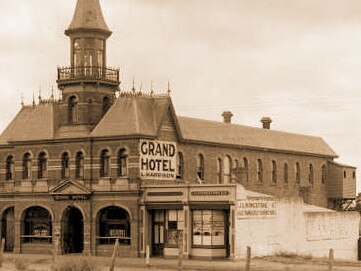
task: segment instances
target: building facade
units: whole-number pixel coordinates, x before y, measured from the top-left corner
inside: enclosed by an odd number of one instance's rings
[[[111,33],[106,24],[98,0],[78,0],[73,20],[65,33],[70,39],[70,67],[58,68],[58,86],[62,94],[62,99],[40,100],[38,104],[24,105],[0,137],[0,192],[1,232],[6,241],[6,251],[18,253],[44,253],[55,249],[60,253],[80,253],[96,255],[110,255],[116,238],[120,240],[120,254],[124,256],[143,256],[149,244],[152,256],[177,256],[180,243],[186,256],[234,257],[237,245],[237,191],[241,188],[279,198],[302,198],[305,203],[325,207],[336,199],[355,197],[356,168],[335,163],[337,155],[321,138],[270,130],[271,119],[262,118],[263,128],[257,128],[231,124],[231,112],[223,112],[223,122],[218,122],[177,116],[169,94],[142,93],[134,90],[119,92],[119,69],[108,68],[106,64],[106,42]]]

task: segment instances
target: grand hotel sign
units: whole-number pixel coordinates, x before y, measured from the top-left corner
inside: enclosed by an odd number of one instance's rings
[[[177,147],[175,142],[171,142],[151,140],[142,140],[140,143],[140,174],[141,178],[145,179],[162,180],[176,180]]]

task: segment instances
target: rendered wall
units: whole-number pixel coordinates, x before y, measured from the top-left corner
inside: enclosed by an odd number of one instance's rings
[[[263,218],[257,218],[257,216],[248,218],[242,218],[236,217],[235,238],[235,258],[245,258],[246,246],[251,246],[252,250],[252,256],[265,256],[280,253],[287,254],[310,255],[314,257],[327,257],[330,248],[334,249],[334,254],[336,259],[357,260],[357,243],[359,232],[360,215],[356,212],[337,212],[330,210],[309,205],[304,205],[302,201],[297,199],[277,199],[275,208],[276,212],[275,216],[270,215]],[[244,190],[240,185],[237,189],[239,201],[248,197],[255,197],[256,193]],[[237,213],[241,209],[237,204]]]

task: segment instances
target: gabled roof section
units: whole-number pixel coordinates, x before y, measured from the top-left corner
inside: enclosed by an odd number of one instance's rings
[[[51,102],[42,102],[35,106],[23,106],[19,112],[1,135],[0,138],[0,144],[6,144],[15,141],[27,141],[46,140],[53,139],[54,133],[54,104]]]
[[[110,32],[108,27],[104,19],[99,0],[78,0],[73,18],[68,30],[84,29],[101,30],[106,32]]]
[[[230,145],[235,145],[243,147],[261,148],[269,150],[299,152],[309,154],[333,157],[337,157],[337,155],[323,139],[319,137],[310,136],[265,129],[251,127],[247,126],[231,124],[220,122],[184,117],[178,117],[178,120],[182,134],[184,139],[199,142],[218,143]]]
[[[70,194],[83,195],[88,195],[92,193],[91,191],[81,184],[75,181],[71,180],[65,180],[59,184],[50,191],[50,194],[55,195],[66,195]]]
[[[89,136],[94,137],[130,136],[132,135],[156,137],[160,126],[161,126],[163,118],[171,104],[169,96],[163,95],[155,95],[157,96],[145,95],[127,94],[118,98],[113,106],[112,106]]]

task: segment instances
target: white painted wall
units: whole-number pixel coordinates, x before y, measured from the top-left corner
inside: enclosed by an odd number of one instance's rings
[[[276,204],[276,215],[263,218],[252,217],[239,219],[236,216],[235,231],[235,258],[244,258],[246,255],[246,247],[251,245],[252,251],[252,256],[263,256],[281,253],[295,253],[299,255],[310,255],[314,257],[327,257],[330,248],[334,248],[334,255],[336,259],[357,260],[357,244],[359,233],[360,214],[357,212],[337,212],[327,209],[303,204],[302,200],[298,199],[284,199],[277,199]],[[250,191],[246,191],[241,185],[237,189],[237,199],[241,200],[250,197],[258,196],[269,197],[268,195],[261,194]]]

